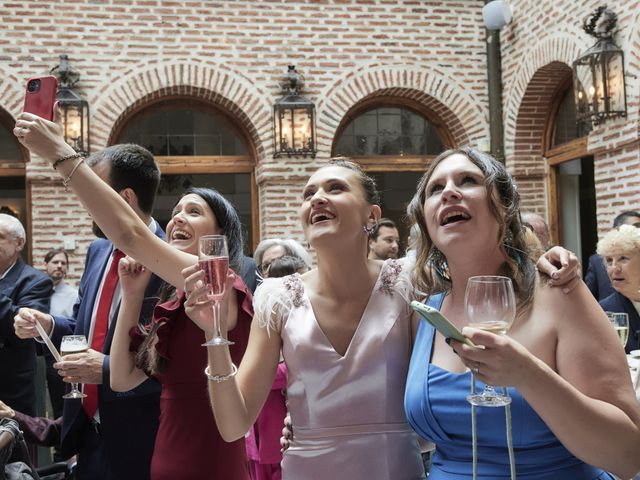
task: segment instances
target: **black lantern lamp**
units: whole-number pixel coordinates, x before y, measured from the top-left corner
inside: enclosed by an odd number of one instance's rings
[[[65,141],[74,148],[77,152],[89,154],[89,109],[88,102],[81,98],[72,88],[77,83],[80,78],[80,74],[69,65],[69,60],[67,55],[60,55],[60,64],[51,69],[51,73],[57,77],[58,81],[58,90],[56,98],[61,111],[61,119]]]
[[[309,155],[313,158],[316,154],[315,107],[314,103],[299,94],[301,80],[293,65],[289,65],[286,80],[282,87],[284,96],[274,104],[274,158],[285,155],[290,156],[304,156]]]
[[[578,58],[573,64],[574,87],[576,108],[576,120],[579,127],[589,123],[596,125],[609,118],[626,117],[626,97],[624,71],[624,57],[623,52],[613,41],[616,31],[617,15],[605,6],[598,7],[583,23],[583,30],[597,39],[596,44]]]

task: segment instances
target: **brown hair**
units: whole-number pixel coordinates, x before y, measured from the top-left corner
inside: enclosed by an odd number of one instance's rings
[[[365,197],[368,203],[374,205],[380,205],[380,197],[375,180],[364,171],[360,165],[354,162],[349,157],[335,157],[330,159],[328,163],[319,168],[325,168],[333,166],[337,166],[345,168],[355,172],[362,187],[365,193]]]
[[[417,250],[416,264],[413,274],[414,285],[417,290],[428,295],[450,289],[451,285],[446,259],[443,254],[435,255],[436,249],[428,232],[423,210],[426,186],[437,166],[446,159],[455,154],[464,155],[483,172],[490,211],[499,223],[499,241],[502,245],[507,259],[500,272],[513,280],[515,293],[518,299],[518,310],[527,309],[532,304],[536,275],[535,266],[529,257],[519,210],[519,196],[514,183],[505,166],[489,155],[471,148],[450,149],[439,155],[431,164],[419,182],[416,192],[407,209],[407,214],[419,227],[422,240]]]

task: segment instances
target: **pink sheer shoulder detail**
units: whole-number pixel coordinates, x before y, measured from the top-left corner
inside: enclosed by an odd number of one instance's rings
[[[254,305],[255,317],[261,327],[267,328],[268,332],[272,330],[280,334],[283,324],[287,320],[293,309],[305,307],[309,304],[304,295],[304,285],[298,273],[280,278],[266,278],[257,289],[254,296]]]
[[[390,295],[398,294],[409,303],[414,297],[414,290],[411,282],[410,275],[413,265],[407,258],[400,259],[391,259],[384,262],[380,276],[378,291]]]

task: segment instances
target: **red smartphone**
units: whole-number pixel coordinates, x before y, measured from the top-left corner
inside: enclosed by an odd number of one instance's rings
[[[39,116],[47,120],[52,121],[54,117],[54,107],[57,89],[57,79],[53,76],[32,78],[27,81],[24,106],[23,111]]]

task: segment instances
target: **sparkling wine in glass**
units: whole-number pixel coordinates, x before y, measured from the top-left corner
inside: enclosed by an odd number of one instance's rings
[[[475,276],[468,279],[465,297],[465,308],[469,326],[475,328],[491,332],[500,335],[504,335],[514,322],[516,311],[516,301],[511,278],[499,276]],[[468,395],[467,400],[473,405],[498,407],[511,403],[511,398],[496,391],[493,386],[485,385],[483,393]]]
[[[87,351],[89,347],[86,337],[83,335],[68,335],[62,337],[60,349],[60,353],[63,358],[67,355],[81,353]],[[84,398],[87,396],[78,389],[78,383],[72,383],[72,389],[61,398],[68,399],[79,399]]]
[[[229,267],[229,259],[227,241],[225,235],[208,235],[200,237],[199,244],[199,266],[204,272],[205,282],[209,289],[209,296],[213,301],[213,320],[214,334],[213,338],[204,343],[203,346],[209,346],[232,345],[233,343],[223,337],[221,332],[220,303],[224,295],[228,269]]]
[[[616,332],[617,335],[621,342],[625,348],[628,340],[629,330],[629,323],[628,314],[624,313],[606,312],[607,315]]]

